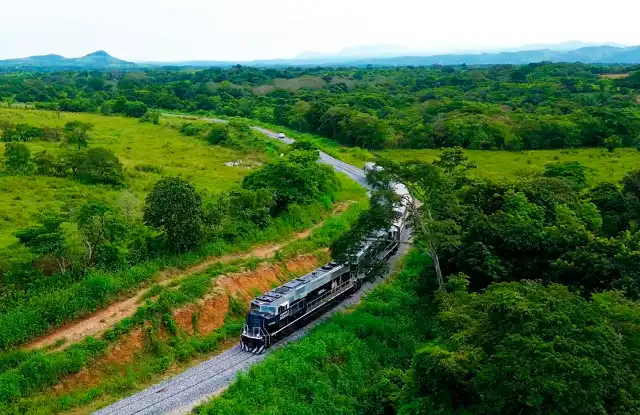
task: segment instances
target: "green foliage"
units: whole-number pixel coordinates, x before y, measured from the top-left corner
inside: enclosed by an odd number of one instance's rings
[[[622,298],[616,293],[600,293],[590,302],[562,286],[553,284],[548,286],[533,282],[494,284],[482,295],[472,295],[459,291],[439,297],[438,338],[422,347],[415,354],[405,390],[406,400],[403,406],[419,413],[485,414],[490,413],[559,413],[563,414],[632,413],[638,410],[640,392],[636,383],[638,372],[634,363],[639,357],[636,329],[640,322],[637,317],[638,305]]]
[[[2,141],[8,142],[15,141],[21,141],[26,142],[30,141],[41,140],[45,138],[45,129],[22,123],[19,123],[15,125],[8,123],[1,126],[2,132]]]
[[[567,162],[563,163],[557,163],[545,165],[545,169],[544,176],[549,177],[559,177],[569,182],[572,187],[579,190],[588,187],[586,179],[586,168],[578,162]]]
[[[100,183],[117,185],[123,183],[124,179],[124,170],[123,166],[116,155],[110,150],[100,147],[96,147],[87,150],[83,155],[80,163],[75,171],[75,175],[79,178],[94,183]]]
[[[623,143],[621,138],[617,136],[610,136],[604,140],[604,143],[606,147],[609,152],[613,152],[616,148],[621,147]]]
[[[33,164],[31,160],[31,153],[25,144],[12,142],[5,145],[4,154],[4,163],[6,171],[11,174],[30,174],[33,170]]]
[[[187,136],[195,136],[199,135],[203,130],[204,132],[205,127],[203,124],[193,123],[184,123],[180,128],[180,133]]]
[[[65,124],[64,129],[64,133],[66,140],[67,144],[77,146],[78,149],[88,146],[88,140],[90,139],[89,132],[93,127],[92,124],[79,121],[70,121]]]
[[[176,177],[167,177],[158,181],[145,200],[144,217],[145,224],[164,232],[168,245],[173,252],[184,252],[198,246],[202,238],[202,199],[193,186],[183,179]]]
[[[149,110],[144,113],[140,118],[140,122],[150,123],[153,124],[158,125],[160,121],[161,112],[156,110]]]
[[[125,115],[130,117],[139,118],[143,117],[148,111],[147,105],[142,102],[136,101],[128,101],[124,106],[122,112]]]
[[[243,181],[243,188],[250,190],[267,190],[274,193],[277,210],[281,211],[291,204],[305,204],[325,194],[337,189],[338,182],[334,172],[330,167],[316,163],[319,153],[301,150],[294,150],[285,157],[277,161],[267,164],[260,169],[249,174]]]
[[[343,145],[375,149],[384,147],[435,148],[459,146],[472,149],[550,149],[584,147],[606,147],[605,138],[619,136],[623,147],[637,144],[640,127],[640,113],[636,101],[638,93],[637,65],[591,65],[547,62],[525,65],[502,65],[475,67],[460,67],[326,68],[215,68],[192,70],[162,68],[146,70],[143,75],[125,72],[116,82],[107,82],[107,75],[86,71],[57,73],[55,77],[40,73],[11,72],[0,79],[0,95],[15,97],[18,102],[36,102],[39,107],[74,112],[96,111],[99,106],[103,114],[123,114],[140,117],[147,108],[249,118],[331,138]],[[608,79],[606,73],[630,75],[623,79]]]
[[[225,124],[213,123],[209,132],[207,136],[207,141],[212,144],[217,145],[226,142],[230,136],[230,132],[229,127]]]

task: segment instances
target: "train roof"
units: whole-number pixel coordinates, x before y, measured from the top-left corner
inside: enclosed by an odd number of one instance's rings
[[[275,288],[253,300],[254,303],[260,305],[277,305],[287,300],[291,293],[302,286],[312,283],[323,278],[337,269],[344,266],[335,262],[331,262],[305,275],[290,281],[280,286]]]

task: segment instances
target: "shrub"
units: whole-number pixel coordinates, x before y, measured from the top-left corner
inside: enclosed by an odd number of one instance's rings
[[[230,133],[229,127],[225,124],[219,124],[215,123],[211,125],[211,129],[207,137],[207,141],[212,144],[216,145],[226,141],[229,139]]]
[[[204,127],[204,126],[200,124],[189,123],[185,123],[181,126],[180,131],[180,133],[187,136],[194,136],[198,135],[203,131]]]
[[[103,148],[97,147],[88,150],[84,153],[84,157],[78,168],[76,175],[80,178],[95,183],[101,183],[118,185],[124,183],[124,170],[123,166],[116,155],[111,150]]]
[[[159,123],[161,114],[160,111],[154,110],[150,110],[146,112],[140,117],[140,122],[152,123],[153,124],[158,125]]]
[[[33,170],[33,164],[31,161],[31,155],[30,151],[26,145],[21,143],[10,142],[5,145],[4,154],[5,169],[10,173],[15,174],[30,174]]]

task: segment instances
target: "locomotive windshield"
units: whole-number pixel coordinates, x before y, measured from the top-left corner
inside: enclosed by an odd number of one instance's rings
[[[275,306],[271,306],[261,305],[259,309],[259,311],[265,313],[276,314],[276,308]]]

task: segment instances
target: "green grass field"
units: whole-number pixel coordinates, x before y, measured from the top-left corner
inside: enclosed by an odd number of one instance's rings
[[[499,179],[514,180],[534,174],[543,172],[545,164],[570,161],[577,161],[588,168],[587,177],[589,184],[593,185],[604,181],[618,181],[629,171],[640,168],[640,152],[635,149],[627,148],[617,149],[611,153],[604,149],[593,148],[589,149],[545,150],[515,152],[501,151],[465,150],[466,155],[477,164],[477,168],[472,170],[471,174],[477,177],[485,177],[493,179]],[[431,161],[441,153],[439,150],[387,150],[375,152],[375,155],[401,162],[402,161],[416,160]]]
[[[162,175],[179,175],[191,181],[199,191],[214,192],[228,189],[238,184],[249,171],[249,167],[226,167],[224,162],[242,159],[245,166],[266,161],[267,157],[263,152],[242,152],[219,146],[213,146],[198,138],[182,136],[172,125],[176,123],[162,121],[160,125],[141,123],[136,119],[85,114],[61,113],[59,117],[55,112],[32,110],[0,108],[0,120],[43,126],[56,126],[62,128],[67,121],[76,120],[93,123],[89,147],[101,146],[113,150],[125,167],[127,188],[121,189],[100,185],[86,185],[72,179],[36,176],[9,176],[0,174],[0,248],[14,241],[13,232],[30,224],[38,213],[51,207],[59,208],[66,204],[93,197],[132,205],[139,209],[146,195]],[[36,142],[27,144],[33,153],[46,149],[51,152],[61,151],[62,143]],[[156,172],[137,170],[141,166],[153,166]],[[4,144],[0,142],[0,156],[4,150]]]

